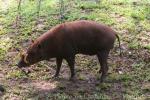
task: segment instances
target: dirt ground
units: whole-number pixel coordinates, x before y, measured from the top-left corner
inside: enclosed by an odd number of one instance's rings
[[[130,0],[125,1],[123,0],[114,1],[116,0],[110,0],[113,2],[111,3],[106,0],[99,4],[93,3],[88,3],[82,0],[80,0],[79,4],[75,1],[70,1],[67,5],[68,8],[66,16],[66,21],[83,19],[94,20],[98,22],[102,22],[108,25],[114,29],[119,34],[121,41],[121,47],[123,54],[122,58],[119,55],[119,50],[118,43],[116,40],[114,48],[110,53],[108,60],[109,71],[108,75],[104,83],[99,82],[100,75],[98,71],[100,67],[96,56],[80,55],[76,55],[76,61],[75,65],[76,77],[75,81],[69,81],[70,71],[66,61],[63,61],[63,64],[61,68],[60,77],[56,79],[51,78],[55,72],[56,66],[54,58],[49,61],[42,61],[24,69],[29,73],[27,75],[19,69],[16,64],[20,58],[19,55],[19,49],[26,49],[30,44],[30,39],[36,38],[43,33],[60,22],[58,22],[58,14],[52,15],[45,11],[51,11],[52,13],[57,11],[56,8],[50,5],[43,6],[43,8],[40,13],[41,15],[38,20],[34,16],[34,9],[27,9],[29,7],[24,7],[28,10],[22,11],[22,17],[18,20],[20,25],[16,26],[16,13],[13,9],[9,9],[7,13],[0,10],[0,66],[0,84],[5,88],[5,92],[0,92],[0,99],[5,100],[85,100],[150,100],[150,52],[149,45],[150,41],[149,18],[149,13],[143,11],[150,11],[148,6],[149,2],[148,4],[143,1],[134,0],[137,2]],[[31,2],[29,8],[33,8],[32,6],[33,2],[29,1]],[[52,2],[50,1],[46,0],[42,2],[46,2]],[[145,10],[138,10],[139,8]],[[52,12],[50,9],[55,10]],[[26,5],[29,4],[27,1]],[[32,15],[29,16],[30,12]]]

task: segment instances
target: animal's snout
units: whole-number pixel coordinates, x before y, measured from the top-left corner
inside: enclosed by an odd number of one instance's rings
[[[20,61],[16,64],[18,67],[19,68],[26,67],[27,65],[25,62],[21,61]]]
[[[15,65],[19,67],[17,68],[21,68],[21,63],[19,62]]]

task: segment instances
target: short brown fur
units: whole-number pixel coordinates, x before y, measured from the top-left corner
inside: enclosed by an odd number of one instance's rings
[[[59,74],[60,69],[62,62],[62,60],[65,59],[70,67],[71,73],[71,80],[75,75],[74,71],[75,55],[77,54],[96,55],[97,55],[99,61],[101,66],[101,68],[98,72],[102,72],[101,79],[102,83],[108,71],[107,60],[107,58],[110,50],[113,48],[114,42],[116,37],[119,38],[116,33],[115,31],[114,31],[109,27],[105,25],[97,23],[93,21],[88,21],[82,20],[80,21],[67,22],[54,27],[50,30],[42,35],[38,38],[35,41],[28,49],[26,53],[27,54],[26,59],[29,63],[25,63],[23,55],[22,58],[18,64],[19,67],[24,67],[33,64],[42,60],[48,60],[51,58],[56,58],[57,69],[56,72],[55,76],[56,78]]]

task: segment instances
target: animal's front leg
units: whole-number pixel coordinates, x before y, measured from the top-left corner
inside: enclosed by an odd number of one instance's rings
[[[64,59],[61,58],[56,58],[56,66],[57,64],[56,72],[54,76],[54,77],[58,77],[59,75],[60,69],[62,64],[62,60]]]

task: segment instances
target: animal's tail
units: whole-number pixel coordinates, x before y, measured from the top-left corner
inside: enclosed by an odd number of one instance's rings
[[[120,55],[121,56],[122,56],[122,52],[121,48],[120,39],[118,35],[116,33],[115,35],[119,43]]]

